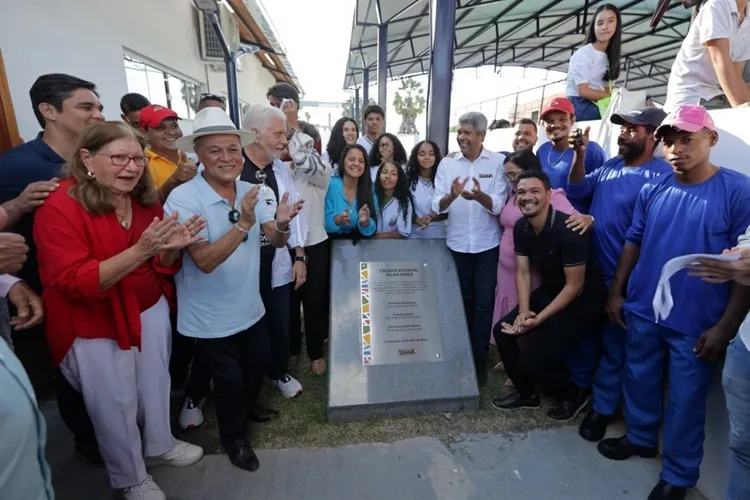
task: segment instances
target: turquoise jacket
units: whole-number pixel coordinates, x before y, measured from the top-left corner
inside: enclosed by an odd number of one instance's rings
[[[353,232],[356,228],[365,237],[371,236],[376,232],[377,224],[371,215],[368,227],[363,227],[359,224],[357,214],[359,209],[356,197],[350,205],[344,194],[343,179],[339,177],[331,177],[325,201],[325,228],[328,233],[335,234],[347,234]],[[350,219],[354,224],[344,225],[339,225],[334,222],[334,217],[349,209]],[[373,200],[376,206],[369,208],[372,215],[377,209],[377,200],[373,192]]]

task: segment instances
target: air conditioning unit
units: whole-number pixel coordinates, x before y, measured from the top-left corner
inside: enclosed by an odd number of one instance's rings
[[[219,39],[206,13],[199,11],[199,41],[202,60],[209,62],[223,62],[224,56]],[[219,21],[224,35],[232,52],[237,51],[240,45],[240,34],[237,20],[232,12],[229,11],[223,3],[220,3]]]

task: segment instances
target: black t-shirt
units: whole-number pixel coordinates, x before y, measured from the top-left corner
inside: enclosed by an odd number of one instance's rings
[[[537,235],[525,217],[521,218],[514,227],[514,243],[516,255],[529,257],[530,267],[539,273],[542,281],[542,287],[553,297],[560,293],[566,283],[564,268],[586,264],[584,287],[582,292],[568,307],[580,308],[602,312],[606,297],[606,291],[600,269],[590,242],[590,231],[582,235],[567,228],[565,222],[569,215],[550,208],[546,224]]]

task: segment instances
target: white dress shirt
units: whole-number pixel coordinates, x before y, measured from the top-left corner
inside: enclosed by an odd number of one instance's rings
[[[308,234],[308,226],[305,213],[301,211],[292,221],[289,228],[290,232],[287,246],[276,249],[272,266],[272,288],[276,288],[292,282],[292,261],[289,248],[304,247]],[[289,165],[277,159],[272,166],[276,178],[279,194],[282,198],[285,192],[289,193],[288,203],[293,203],[300,199]],[[269,187],[268,191],[273,197],[273,191]]]
[[[480,154],[473,163],[460,154],[452,158],[445,157],[439,164],[434,184],[435,189],[432,201],[432,208],[435,213],[448,213],[446,236],[447,245],[452,251],[475,254],[495,248],[500,244],[501,229],[497,218],[506,201],[508,189],[504,174],[503,163],[505,156],[499,153],[495,153],[483,148]],[[487,210],[477,201],[467,200],[460,196],[453,201],[446,210],[440,211],[439,205],[442,198],[451,193],[452,182],[457,177],[462,181],[468,179],[464,190],[471,191],[474,186],[473,177],[479,181],[481,191],[492,199],[492,210]]]

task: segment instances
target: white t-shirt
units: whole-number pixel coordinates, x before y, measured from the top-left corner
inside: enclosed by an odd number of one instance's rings
[[[690,28],[687,36],[684,40],[673,65],[668,83],[667,94],[664,110],[669,112],[684,104],[698,105],[702,99],[709,100],[724,93],[719,86],[719,81],[704,44],[712,40],[721,39],[728,39],[730,44],[730,56],[733,63],[750,59],[750,5],[746,10],[746,16],[742,25],[738,25],[739,14],[735,0],[708,0],[701,8]]]
[[[591,89],[598,90],[605,90],[609,83],[604,81],[604,76],[608,68],[608,61],[606,53],[596,50],[592,44],[588,44],[576,50],[569,62],[566,84],[566,96],[579,96],[578,85],[586,83]]]
[[[419,178],[415,187],[411,190],[414,207],[414,212],[416,216],[421,218],[428,214],[433,213],[432,208],[432,199],[434,192],[434,184]],[[421,229],[418,225],[414,224],[412,226],[411,238],[435,239],[441,238],[445,238],[446,230],[446,221],[437,221],[429,224],[425,229]]]
[[[377,229],[377,233],[388,233],[397,230],[400,235],[406,238],[410,236],[412,225],[412,218],[413,212],[411,202],[408,203],[408,209],[405,221],[400,203],[394,196],[386,204],[382,209],[382,211],[378,216]]]
[[[369,155],[372,148],[374,144],[366,135],[364,135],[357,139],[356,144],[361,145],[366,151],[368,155]]]

